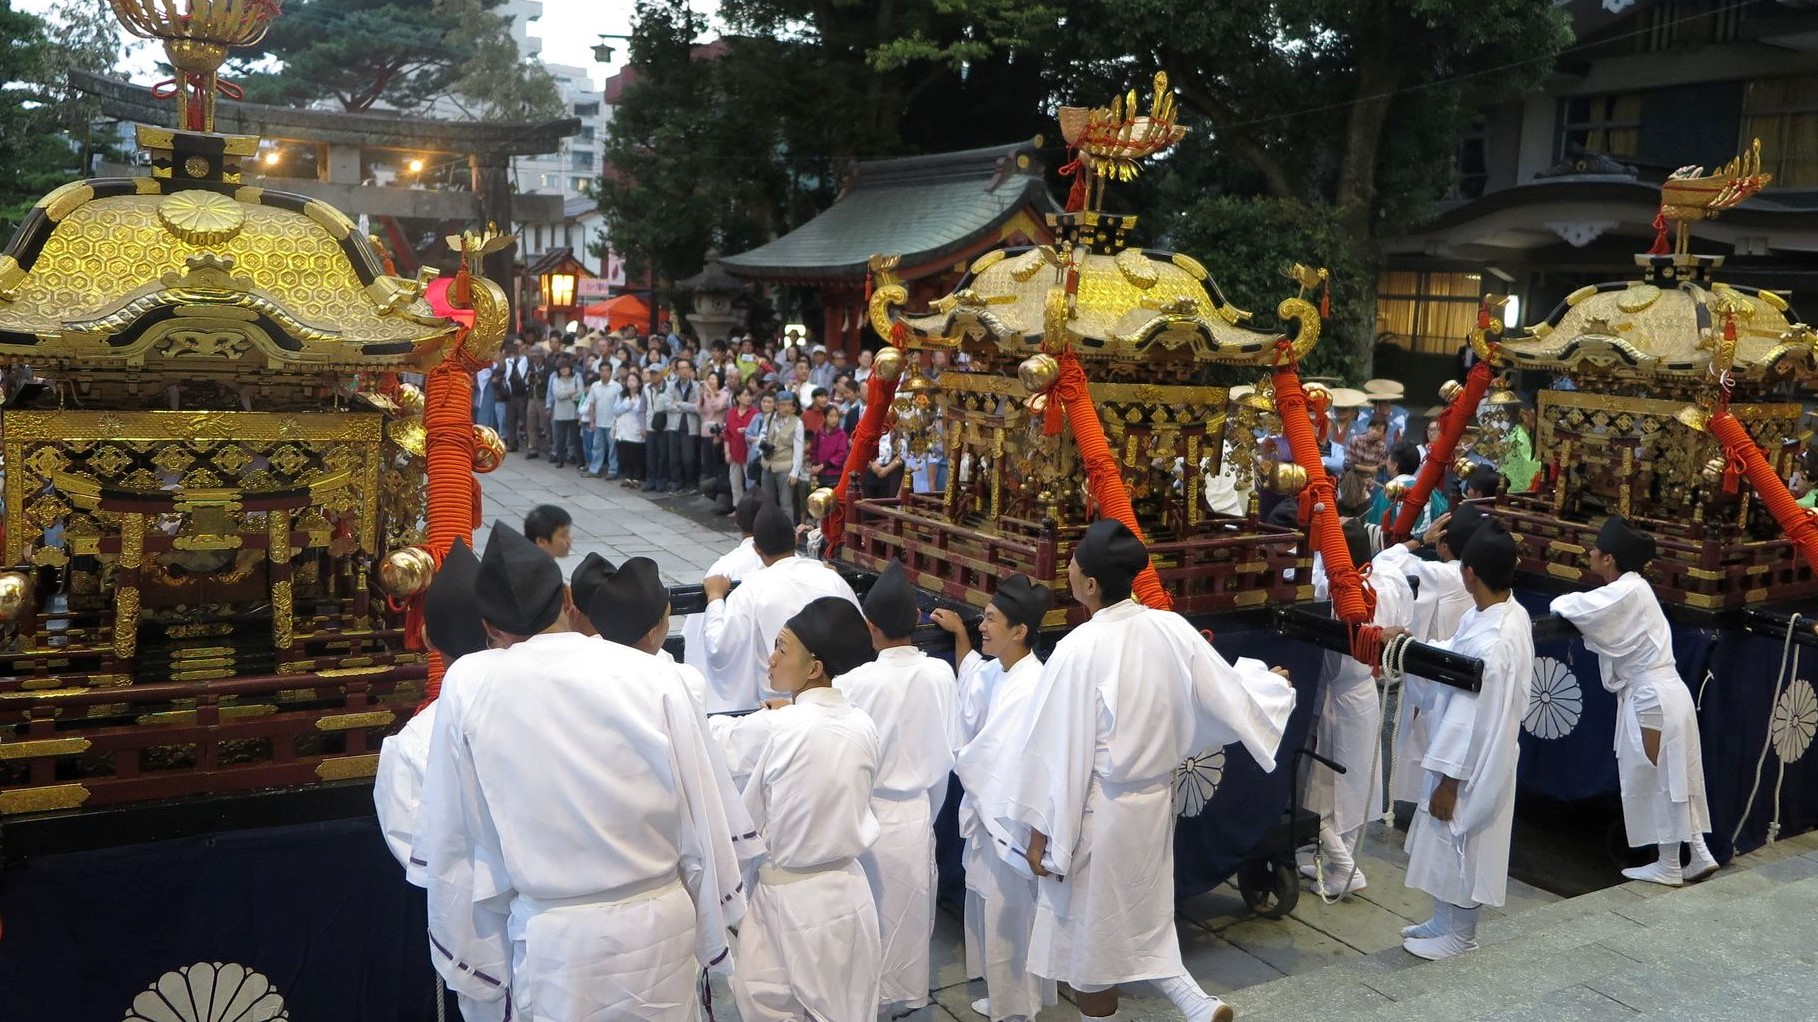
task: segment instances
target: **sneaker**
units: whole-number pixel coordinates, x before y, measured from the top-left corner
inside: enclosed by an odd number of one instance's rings
[[[608,481],[618,481],[621,477],[619,473],[609,473],[604,478]]]
[[[1419,958],[1431,961],[1440,961],[1452,958],[1476,949],[1478,945],[1475,939],[1466,939],[1450,933],[1428,938],[1415,937],[1404,939],[1403,945],[1405,950]]]
[[[1213,995],[1207,995],[1202,1010],[1193,1013],[1187,1017],[1189,1022],[1232,1022],[1235,1018],[1235,1011],[1230,1005]]]

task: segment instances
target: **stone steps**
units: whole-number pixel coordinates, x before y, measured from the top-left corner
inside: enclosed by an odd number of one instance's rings
[[[1448,962],[1422,963],[1397,946],[1326,968],[1243,989],[1230,997],[1243,1022],[1292,1022],[1339,1017],[1358,1022],[1492,1022],[1533,1019],[1596,1022],[1607,1020],[1780,1020],[1804,1022],[1814,1017],[1818,986],[1818,836],[1807,835],[1745,858],[1706,882],[1677,890],[1634,882],[1482,923],[1479,950]]]

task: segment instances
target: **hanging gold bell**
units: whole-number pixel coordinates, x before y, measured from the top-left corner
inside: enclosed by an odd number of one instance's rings
[[[414,546],[393,551],[379,564],[378,579],[381,591],[394,599],[402,600],[419,594],[426,590],[432,580],[436,567],[434,559],[427,550]]]
[[[1055,358],[1045,353],[1040,353],[1026,359],[1018,366],[1018,378],[1026,392],[1033,395],[1047,391],[1058,379],[1059,365]]]
[[[836,497],[836,490],[830,487],[819,487],[810,493],[806,500],[806,510],[810,517],[818,520],[826,517],[831,511],[835,505]]]
[[[473,428],[475,448],[472,463],[472,467],[475,472],[483,474],[493,471],[504,461],[507,453],[507,447],[497,432],[490,427],[476,424]]]
[[[1447,380],[1439,386],[1438,394],[1442,403],[1450,405],[1463,394],[1465,389],[1463,384],[1456,380]]]
[[[1305,489],[1308,482],[1307,470],[1295,462],[1283,462],[1276,465],[1270,477],[1270,488],[1275,492],[1284,496],[1295,496]]]
[[[905,356],[901,350],[893,346],[887,346],[875,353],[871,370],[885,380],[897,380],[901,375],[905,365]]]

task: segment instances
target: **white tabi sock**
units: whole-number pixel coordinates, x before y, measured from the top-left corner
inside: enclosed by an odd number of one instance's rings
[[[1628,879],[1655,883],[1671,887],[1681,886],[1683,882],[1682,868],[1679,859],[1679,842],[1670,842],[1659,845],[1659,856],[1656,862],[1645,866],[1625,869],[1620,872]]]
[[[1449,930],[1451,935],[1472,947],[1476,947],[1476,935],[1479,917],[1481,913],[1481,905],[1468,908],[1450,906]]]
[[[1176,975],[1151,981],[1167,997],[1189,1022],[1212,1022],[1219,1017],[1222,1008],[1227,1018],[1232,1014],[1219,998],[1206,993],[1192,977],[1184,971]]]
[[[1689,880],[1699,879],[1715,871],[1719,865],[1710,851],[1702,834],[1695,835],[1690,842],[1690,861],[1684,870],[1684,879]]]
[[[1082,1012],[1080,1017],[1083,1022],[1115,1022],[1119,1016],[1119,1012],[1114,1012],[1107,1016],[1090,1016],[1086,1015]]]
[[[1432,915],[1428,920],[1402,928],[1401,935],[1405,938],[1425,939],[1438,936],[1445,931],[1445,917],[1446,904],[1435,898]]]

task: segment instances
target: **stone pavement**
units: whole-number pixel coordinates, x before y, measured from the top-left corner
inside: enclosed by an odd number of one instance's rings
[[[482,476],[486,526],[476,533],[476,548],[481,551],[492,520],[501,519],[521,530],[525,514],[537,504],[552,503],[566,508],[574,518],[572,553],[559,561],[566,577],[588,552],[598,552],[616,565],[633,556],[648,556],[658,563],[663,580],[670,585],[699,583],[707,567],[739,542],[730,518],[711,514],[712,503],[704,498],[649,495],[621,486],[619,482],[584,478],[572,468],[557,469],[546,460],[528,460],[513,452],[496,471]]]

